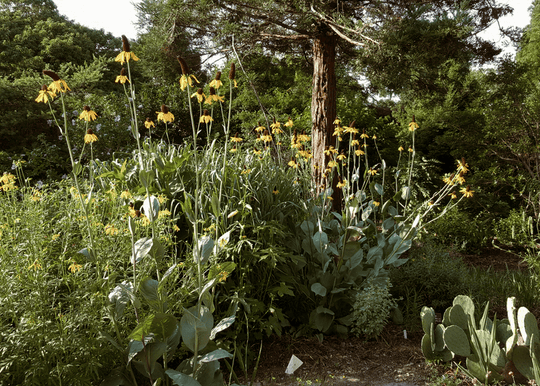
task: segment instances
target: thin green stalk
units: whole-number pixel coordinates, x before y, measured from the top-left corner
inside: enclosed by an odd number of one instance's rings
[[[99,260],[97,258],[97,254],[95,250],[88,211],[83,199],[77,175],[75,168],[76,163],[75,162],[69,138],[67,118],[65,103],[62,91],[60,94],[61,99],[64,122],[64,130],[59,126],[49,101],[49,106],[52,112],[53,112],[53,116],[61,132],[65,137],[72,166],[73,170],[73,175],[81,207],[83,211],[88,231],[91,253],[96,259],[96,264],[97,274],[99,278],[101,275],[99,264]]]
[[[409,190],[409,192],[406,197],[404,211],[406,210],[410,195],[411,195],[411,187],[412,173],[414,165],[415,151],[415,131],[412,131],[412,150],[411,161],[409,167],[408,183],[407,186]]]

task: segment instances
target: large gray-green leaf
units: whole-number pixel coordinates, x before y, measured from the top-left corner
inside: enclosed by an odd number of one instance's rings
[[[200,362],[210,362],[226,358],[231,358],[234,356],[225,350],[221,349],[217,349],[205,355],[201,358],[200,357]]]
[[[311,287],[311,291],[318,295],[323,297],[326,295],[327,291],[327,290],[324,286],[319,283],[314,283]]]
[[[303,232],[304,232],[306,236],[310,237],[313,235],[315,227],[315,225],[313,222],[306,220],[301,224],[301,228]]]
[[[310,315],[310,324],[318,330],[322,332],[326,332],[330,327],[334,319],[334,315],[323,311],[328,309],[321,308],[323,307],[318,307],[318,309],[312,311]],[[319,309],[324,309],[320,311]]]
[[[129,301],[136,307],[140,307],[140,302],[135,296],[133,292],[133,284],[127,281],[123,281],[123,282],[115,287],[109,294],[109,301],[115,305],[115,313],[117,318],[122,315],[126,306]]]
[[[315,247],[319,253],[323,253],[324,249],[325,251],[328,243],[328,237],[326,233],[318,231],[313,235],[312,239]]]
[[[173,382],[174,385],[183,386],[200,386],[202,385],[190,376],[180,372],[173,370],[170,369],[165,371],[165,372]]]
[[[195,352],[196,337],[197,335],[198,346],[198,350],[201,350],[205,348],[209,341],[214,321],[213,316],[209,309],[205,306],[201,306],[198,312],[197,306],[194,306],[188,309],[184,309],[184,315],[183,315],[180,323],[183,340],[186,345],[191,351]]]
[[[138,263],[145,257],[146,257],[152,248],[153,244],[153,239],[150,237],[145,237],[136,241],[133,250],[131,261],[131,264]]]
[[[145,299],[149,304],[155,311],[161,311],[161,300],[158,293],[159,281],[149,278],[145,278],[141,283],[140,287],[141,293]]]
[[[211,330],[210,340],[213,340],[217,334],[218,333],[226,329],[235,322],[235,315],[231,316],[223,319]]]
[[[151,195],[145,199],[142,205],[142,208],[143,212],[150,221],[154,221],[157,219],[160,207],[159,201],[155,196]]]
[[[204,236],[198,239],[198,246],[194,253],[194,257],[195,263],[199,263],[203,265],[207,262],[213,250],[214,246],[214,240],[209,236]]]
[[[130,339],[140,341],[151,334],[154,336],[156,341],[165,341],[174,334],[177,326],[177,320],[173,315],[162,313],[150,314],[142,323],[141,323],[135,328],[129,336]]]

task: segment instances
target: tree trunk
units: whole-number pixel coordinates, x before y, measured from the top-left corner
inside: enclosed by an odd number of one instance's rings
[[[339,212],[341,208],[342,195],[341,190],[336,188],[338,180],[337,173],[332,181],[324,177],[324,172],[330,157],[324,155],[325,148],[331,145],[334,128],[334,121],[336,117],[336,100],[335,53],[337,37],[333,34],[322,32],[313,40],[313,75],[311,111],[312,121],[312,152],[313,156],[312,163],[313,174],[312,181],[317,195],[331,184],[334,192],[332,209]]]

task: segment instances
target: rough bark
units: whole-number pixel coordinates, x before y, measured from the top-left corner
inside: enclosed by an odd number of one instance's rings
[[[334,192],[333,196],[333,210],[340,211],[341,207],[341,190],[336,188],[338,180],[336,175],[333,181],[328,181],[324,177],[324,171],[330,158],[324,155],[325,148],[331,144],[332,136],[334,129],[333,123],[336,117],[336,100],[335,53],[337,38],[334,34],[329,32],[323,32],[316,36],[313,42],[313,73],[312,96],[311,112],[312,120],[312,153],[313,183],[316,193],[318,194],[331,183]]]

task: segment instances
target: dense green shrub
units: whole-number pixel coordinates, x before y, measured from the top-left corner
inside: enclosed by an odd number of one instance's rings
[[[522,247],[530,244],[534,233],[533,220],[531,216],[528,216],[524,209],[516,210],[515,209],[510,211],[508,217],[494,221],[493,230],[493,234],[497,241],[498,242],[506,246],[513,247]]]
[[[353,321],[353,325],[352,332],[369,338],[377,336],[381,333],[387,322],[390,316],[391,309],[398,307],[396,300],[392,296],[390,292],[391,282],[387,279],[385,284],[381,285],[369,280],[367,284],[357,295],[354,302]]]
[[[480,216],[473,216],[467,212],[455,206],[447,212],[443,217],[426,226],[426,231],[434,236],[437,242],[449,246],[451,246],[457,250],[464,252],[476,252],[480,248],[485,245],[492,235],[490,229],[490,225],[487,221],[482,220]]]
[[[435,240],[429,240],[425,244],[410,251],[408,264],[390,270],[390,280],[393,286],[391,291],[394,297],[400,297],[404,299],[400,304],[406,324],[414,325],[417,321],[422,305],[428,305],[440,311],[451,304],[454,297],[462,293],[467,293],[468,287],[468,271],[461,259],[451,255],[450,248],[435,243]]]

